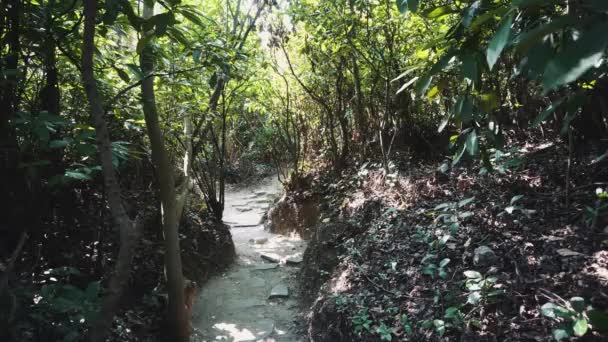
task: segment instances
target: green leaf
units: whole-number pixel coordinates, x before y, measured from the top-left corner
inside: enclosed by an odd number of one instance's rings
[[[450,7],[451,6],[438,6],[440,7],[436,7],[425,10],[421,13],[422,16],[429,19],[435,19],[451,14],[458,13],[459,11],[458,9]]]
[[[552,331],[553,338],[557,341],[561,341],[567,339],[569,339],[571,335],[567,329],[561,328],[557,328]]]
[[[588,329],[588,325],[586,319],[583,317],[579,317],[574,322],[572,327],[575,335],[580,337],[581,336],[585,335]]]
[[[592,68],[597,66],[602,60],[606,47],[608,47],[608,22],[604,21],[599,21],[590,29],[582,33],[580,38],[560,51],[546,66],[543,77],[542,82],[545,92],[549,91],[576,80]]]
[[[555,318],[557,317],[554,310],[555,310],[556,306],[556,305],[551,302],[548,302],[541,306],[541,312],[543,316],[550,318]]]
[[[208,19],[211,23],[215,23],[213,20],[206,16],[196,8],[189,7],[181,10],[180,13],[187,19],[191,22],[200,27],[205,28],[206,26],[202,20],[200,19],[203,18]]]
[[[154,24],[155,31],[155,35],[159,37],[166,33],[168,27],[176,23],[174,15],[171,11],[155,15],[148,20]]]
[[[479,79],[479,70],[476,57],[474,53],[467,53],[462,56],[462,63],[460,75],[460,78],[467,81],[468,83],[475,82]]]
[[[563,98],[554,102],[536,117],[534,121],[532,122],[531,127],[533,127],[537,126],[542,122],[546,120],[548,116],[552,114],[561,104],[564,100],[564,98]]]
[[[419,0],[408,0],[408,7],[411,12],[416,13],[418,9],[419,5]]]
[[[129,83],[130,82],[130,78],[127,72],[126,72],[122,69],[119,68],[115,68],[116,71],[118,75],[125,83]]]
[[[413,78],[407,82],[402,86],[400,87],[396,93],[397,94],[401,93],[402,92],[419,79],[419,77],[418,76]]]
[[[482,274],[476,271],[469,270],[464,272],[465,277],[469,279],[481,279],[483,278]]]
[[[488,64],[490,70],[492,70],[495,64],[507,43],[509,39],[511,30],[511,26],[513,22],[514,16],[513,12],[504,18],[503,19],[496,33],[492,39],[489,43],[487,50],[486,56]]]
[[[553,47],[549,41],[544,41],[530,48],[526,56],[521,61],[518,66],[517,72],[522,74],[531,79],[535,79],[542,75],[548,61],[552,59],[555,54]]]
[[[435,319],[434,321],[433,319],[433,324],[435,328],[435,329],[439,336],[443,336],[443,335],[445,332],[445,323],[443,320]]]
[[[439,266],[443,268],[444,267],[448,264],[449,264],[450,260],[449,258],[445,258],[440,262]]]
[[[68,140],[64,139],[60,140],[53,140],[49,142],[49,148],[53,149],[57,149],[66,147],[70,143]]]
[[[467,298],[467,303],[474,305],[480,304],[479,303],[481,299],[481,293],[478,291],[474,291],[476,292],[471,292]]]
[[[432,75],[428,74],[426,75],[425,75],[416,82],[416,84],[415,89],[417,94],[420,95],[425,94],[432,81]]]
[[[565,27],[575,24],[577,19],[571,16],[560,16],[552,19],[550,22],[538,25],[537,27],[521,34],[514,39],[514,43],[517,52],[522,54],[527,52],[529,48],[539,42],[547,35],[560,30]]]
[[[448,124],[450,120],[452,115],[450,114],[448,114],[442,121],[440,124],[440,126],[438,128],[438,133],[441,133],[445,128]],[[447,164],[443,164],[446,165],[447,168]],[[447,169],[446,170],[447,172]]]
[[[91,178],[89,175],[78,171],[72,170],[67,170],[64,175],[65,177],[74,179],[79,180],[90,180]]]
[[[398,9],[401,14],[405,14],[407,12],[408,8],[408,0],[396,0],[396,2]]]
[[[419,66],[416,66],[409,68],[402,73],[397,77],[390,81],[393,82],[394,82],[408,75],[414,71],[420,68]]]
[[[135,75],[138,80],[142,80],[145,77],[139,66],[138,66],[134,64],[127,64],[127,68]]]
[[[458,204],[458,208],[461,208],[473,202],[475,198],[474,196],[459,201]]]
[[[479,143],[477,134],[475,130],[472,130],[468,135],[466,141],[466,148],[469,153],[469,155],[474,156],[476,156],[479,152]]]
[[[446,318],[457,318],[461,315],[460,311],[458,307],[450,307],[448,308],[447,308],[445,313],[444,316]]]
[[[458,163],[464,154],[464,153],[466,149],[466,144],[463,144],[460,149],[455,156],[452,162],[452,164],[453,166],[458,164]]]
[[[467,8],[464,13],[462,20],[462,25],[466,28],[468,28],[471,24],[475,16],[477,11],[480,7],[481,5],[481,1],[477,0],[479,1],[476,1]]]

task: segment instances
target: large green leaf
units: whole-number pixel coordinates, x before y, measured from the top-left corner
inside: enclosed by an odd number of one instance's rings
[[[473,2],[465,11],[463,15],[462,21],[462,25],[466,28],[468,28],[471,24],[472,23],[475,16],[481,5],[481,1],[477,1]]]
[[[471,53],[467,53],[461,56],[462,63],[461,68],[460,74],[460,78],[467,81],[467,83],[476,83],[479,79],[479,69],[477,61],[477,55],[473,52]]]
[[[581,336],[585,335],[588,329],[588,325],[586,320],[584,317],[580,317],[575,320],[575,321],[573,325],[573,330],[575,335],[580,337]]]
[[[514,18],[514,14],[512,13],[502,19],[501,23],[496,33],[492,39],[489,43],[486,56],[488,64],[490,70],[492,70],[501,53],[507,44],[510,35],[511,27]]]
[[[425,94],[432,81],[432,75],[428,74],[423,76],[416,82],[416,84],[415,89],[417,94],[420,95]]]
[[[602,60],[605,50],[608,45],[608,22],[604,21],[598,21],[592,28],[582,33],[580,38],[574,42],[568,45],[551,60],[546,66],[542,81],[545,92],[549,91],[576,80],[592,68],[598,65]]]
[[[478,136],[475,130],[472,130],[468,135],[466,141],[466,148],[470,156],[476,156],[479,152],[479,143]]]
[[[418,9],[420,1],[421,0],[396,0],[397,6],[399,10],[402,14],[405,14],[408,10],[414,13],[416,13]]]
[[[546,36],[550,34],[558,31],[568,26],[576,23],[577,19],[572,16],[559,16],[561,17],[552,18],[552,20],[546,23],[541,24],[530,30],[522,33],[514,39],[513,43],[518,53],[526,53],[528,49],[540,41]]]
[[[459,10],[450,6],[438,6],[440,7],[436,7],[425,10],[421,13],[421,15],[429,19],[435,19],[451,14],[460,12],[459,11]]]
[[[532,123],[531,126],[534,127],[538,125],[542,122],[546,120],[548,116],[554,112],[561,104],[564,100],[563,98],[556,101],[555,101],[548,107],[538,115]]]
[[[544,41],[530,48],[528,54],[521,61],[518,67],[518,73],[528,77],[530,79],[535,79],[542,75],[546,66],[547,62],[555,55],[555,52],[549,41]]]

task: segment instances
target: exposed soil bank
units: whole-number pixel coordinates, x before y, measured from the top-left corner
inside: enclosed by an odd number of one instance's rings
[[[592,163],[593,156],[581,158],[572,171],[569,203],[566,207],[563,174],[555,170],[565,170],[567,150],[555,145],[527,145],[519,147],[511,156],[520,160],[516,170],[504,169],[504,174],[484,174],[479,167],[448,169],[444,172],[437,171],[439,165],[406,163],[397,171],[386,176],[379,165],[365,164],[347,170],[338,177],[318,173],[308,191],[323,200],[319,208],[320,223],[316,225],[304,258],[300,280],[304,297],[311,305],[308,321],[308,340],[313,341],[448,341],[551,341],[554,328],[574,323],[569,317],[551,319],[542,313],[541,307],[549,303],[561,304],[573,297],[583,297],[588,314],[607,312],[608,250],[605,212],[598,216],[595,224],[586,219],[585,207],[596,204],[595,183],[608,181],[605,166]],[[598,322],[584,336],[584,341],[602,341],[607,337]]]

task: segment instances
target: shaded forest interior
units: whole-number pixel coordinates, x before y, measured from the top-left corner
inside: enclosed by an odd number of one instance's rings
[[[608,336],[608,62],[608,1],[600,0],[142,0],[0,0],[0,341],[189,341],[198,328],[192,325],[192,305],[198,288],[233,265],[236,255],[230,227],[224,220],[227,185],[246,187],[272,175],[280,180],[286,193],[267,214],[269,231],[297,235],[309,242],[298,276],[303,318],[298,323],[303,341],[491,341],[606,340]]]

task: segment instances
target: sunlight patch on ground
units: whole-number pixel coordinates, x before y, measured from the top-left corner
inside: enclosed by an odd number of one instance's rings
[[[214,340],[221,341],[232,341],[236,342],[255,341],[262,339],[268,336],[272,332],[264,329],[257,329],[239,328],[236,324],[232,323],[221,322],[213,325],[213,328],[221,331],[221,335],[217,335]],[[254,330],[258,330],[257,332]]]

